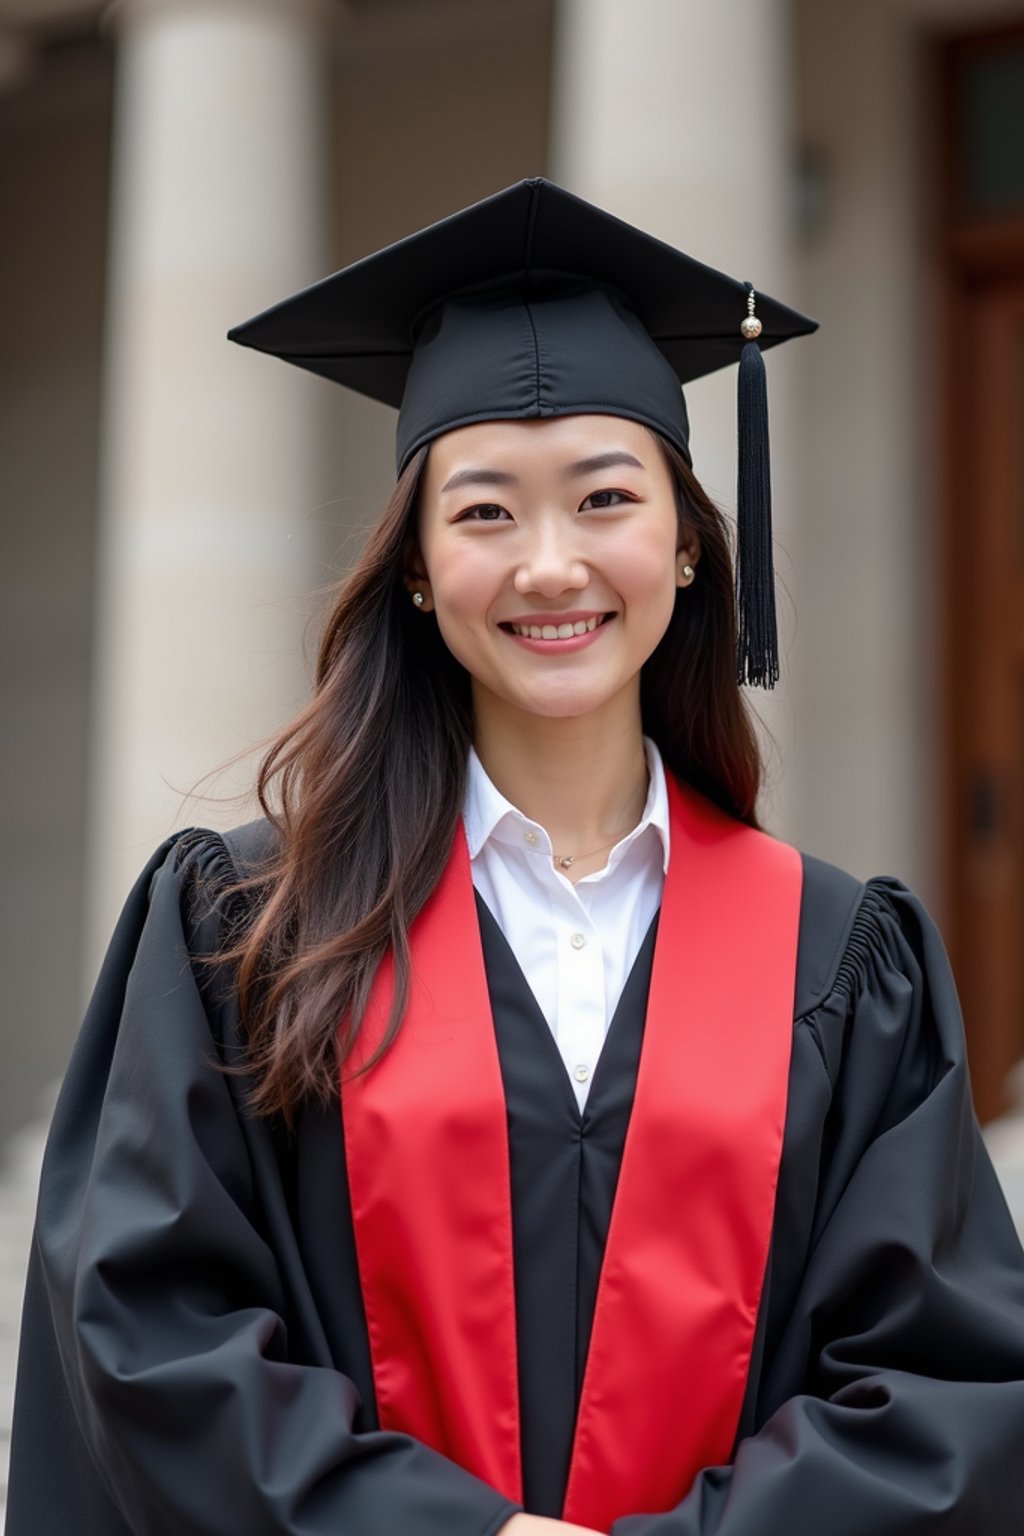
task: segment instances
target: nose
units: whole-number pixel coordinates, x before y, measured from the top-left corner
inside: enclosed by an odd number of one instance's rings
[[[580,553],[574,529],[565,526],[561,519],[543,519],[531,533],[529,541],[522,554],[514,580],[515,589],[520,594],[537,593],[550,598],[567,591],[580,591],[588,585],[591,576]]]

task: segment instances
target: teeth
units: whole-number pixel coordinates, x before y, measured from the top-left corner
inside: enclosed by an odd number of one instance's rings
[[[596,616],[585,621],[581,620],[574,623],[563,623],[556,626],[552,624],[542,625],[512,625],[513,632],[521,636],[536,639],[552,640],[569,638],[591,632],[597,628],[601,621],[600,616]]]

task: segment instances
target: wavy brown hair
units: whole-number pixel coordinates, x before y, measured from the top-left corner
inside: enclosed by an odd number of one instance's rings
[[[462,802],[473,725],[469,676],[446,647],[435,621],[412,606],[403,578],[417,539],[418,491],[428,449],[423,447],[404,470],[358,562],[339,587],[321,640],[312,699],[266,751],[256,779],[259,801],[276,834],[273,852],[256,873],[233,888],[250,913],[240,937],[221,957],[237,965],[237,991],[247,1046],[253,1111],[292,1118],[302,1102],[334,1098],[340,1069],[354,1042],[377,968],[390,950],[394,966],[394,994],[383,1051],[399,1029],[409,986],[409,927],[437,884],[452,846]],[[695,532],[701,543],[700,580],[678,594],[667,631],[641,671],[642,729],[656,741],[668,769],[737,818],[755,827],[761,764],[757,741],[736,676],[736,624],[733,566],[725,521],[676,449],[658,438],[676,483],[681,540]]]

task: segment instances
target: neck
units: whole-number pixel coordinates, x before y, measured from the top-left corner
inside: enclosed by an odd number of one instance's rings
[[[621,838],[639,822],[646,802],[648,782],[638,698],[610,701],[608,708],[577,718],[546,718],[510,709],[499,700],[476,698],[474,744],[484,768],[499,791],[525,815],[546,828],[556,854],[580,855]]]

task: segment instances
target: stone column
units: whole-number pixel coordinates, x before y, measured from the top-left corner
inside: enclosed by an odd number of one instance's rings
[[[551,178],[687,252],[798,307],[788,248],[791,132],[787,109],[791,47],[782,0],[557,0],[553,80]],[[788,767],[791,715],[787,654],[792,641],[796,521],[790,448],[794,358],[785,354],[806,342],[767,355],[783,678],[774,695],[752,690],[750,699],[769,724],[776,746],[768,745],[770,779],[762,806],[772,830],[793,836]],[[686,387],[695,470],[710,494],[731,516],[736,508],[736,369]]]
[[[302,652],[307,590],[323,577],[317,563],[317,414],[326,385],[226,342],[226,328],[326,272],[329,4],[303,0],[121,0],[106,12],[117,39],[113,201],[107,308],[107,337],[87,893],[87,973],[93,974],[124,892],[156,843],[177,824],[231,824],[253,814],[247,807],[183,801],[182,793],[231,755],[252,746],[282,723],[304,695],[307,669]],[[212,787],[223,794],[251,783],[252,762]]]

